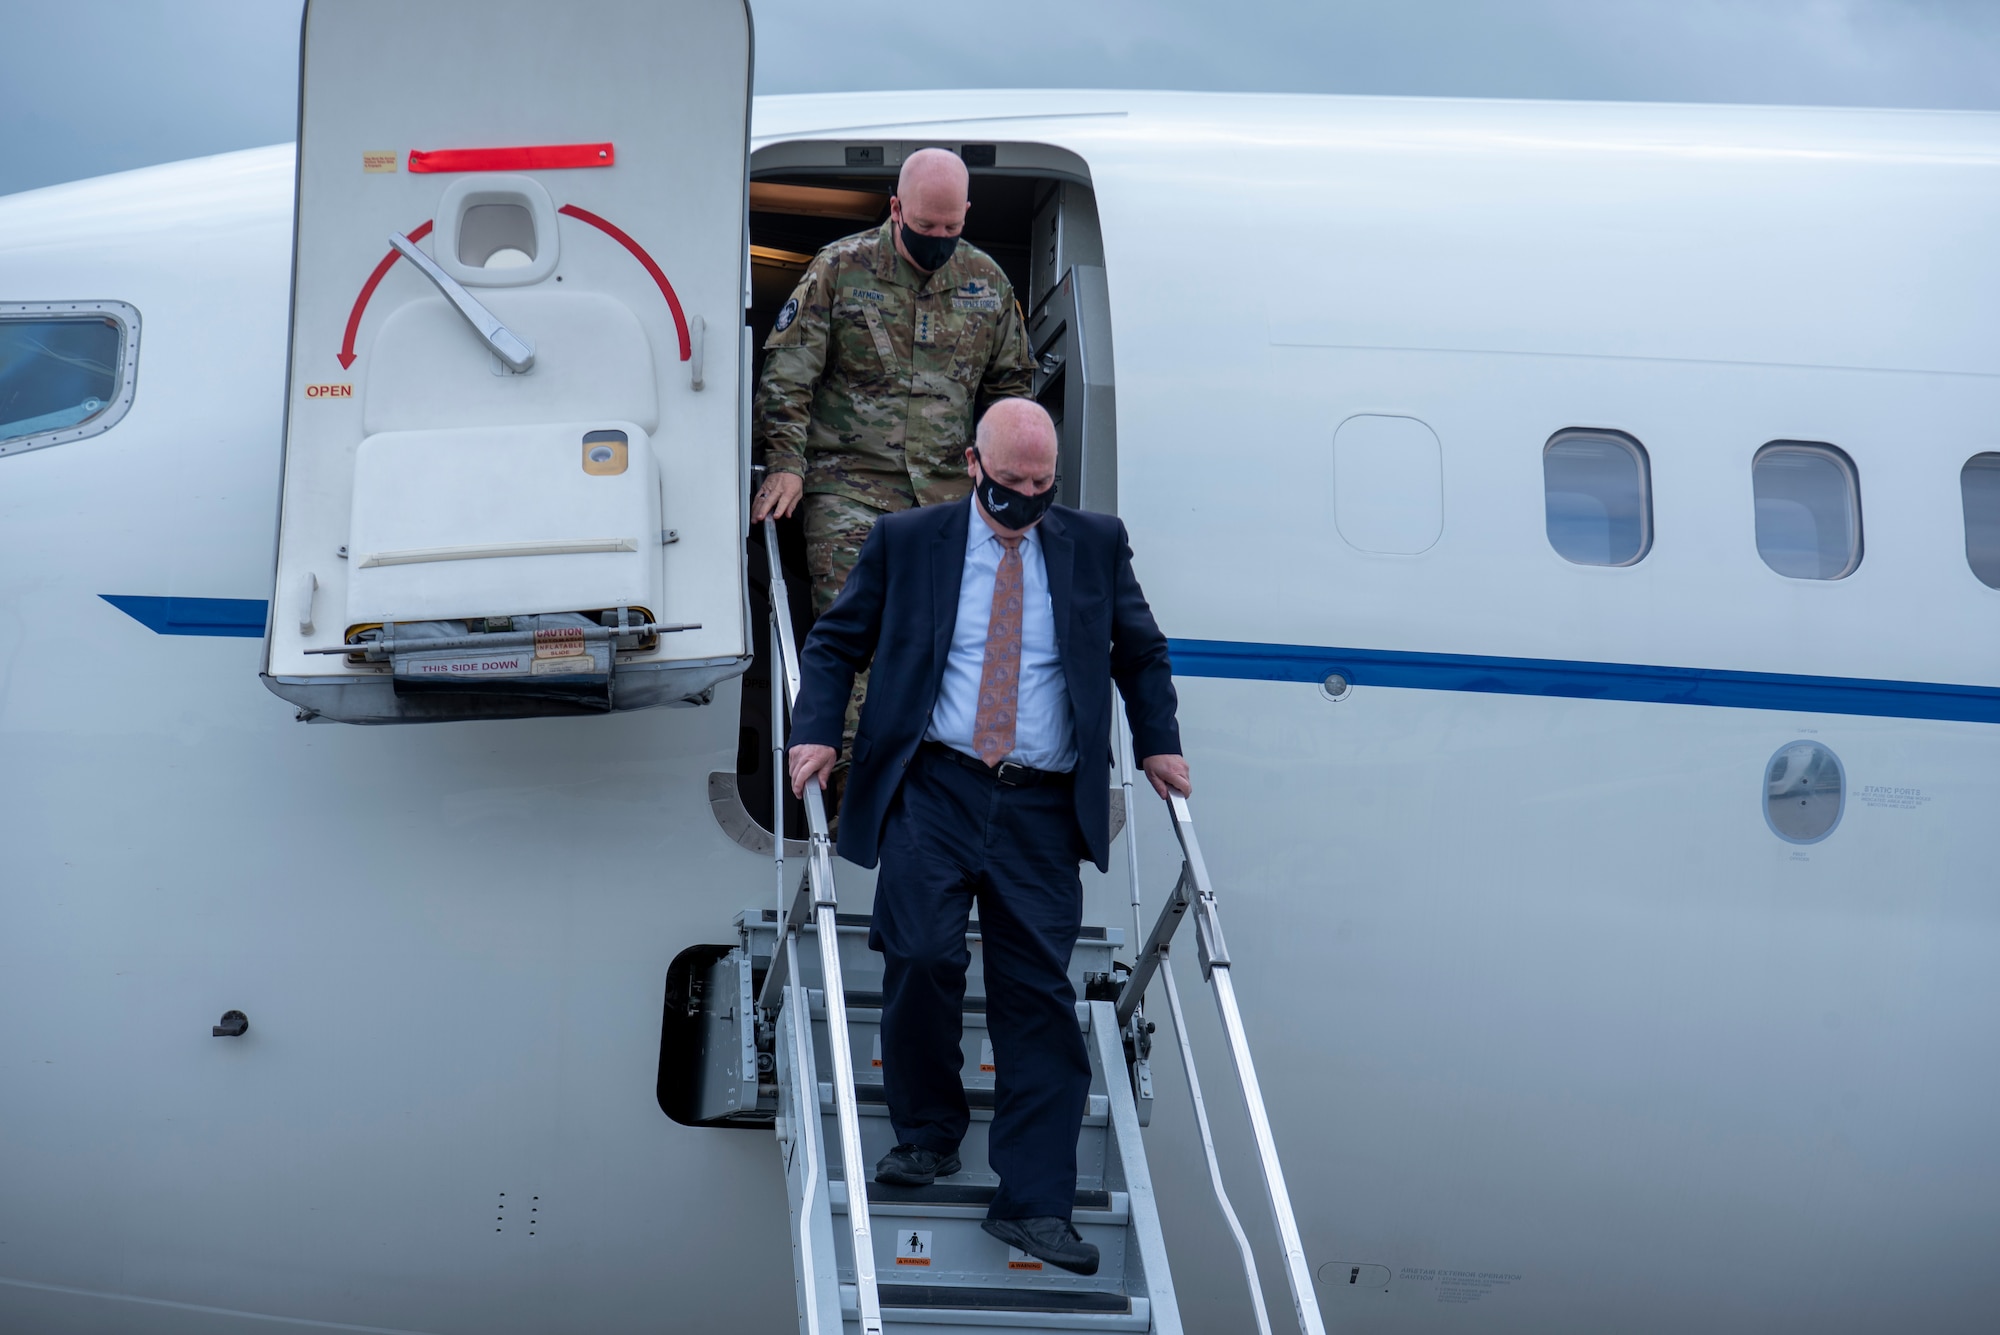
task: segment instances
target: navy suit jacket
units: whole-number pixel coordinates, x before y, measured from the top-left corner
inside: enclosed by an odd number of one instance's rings
[[[840,814],[838,852],[853,863],[872,868],[891,801],[930,723],[955,628],[971,510],[963,501],[886,515],[875,524],[840,595],[815,625],[801,651],[801,682],[790,742],[839,747],[853,679],[864,668],[871,673]],[[1079,833],[1099,870],[1108,870],[1110,831],[1105,765],[1110,757],[1111,685],[1115,679],[1124,697],[1137,758],[1181,752],[1168,647],[1134,575],[1126,529],[1116,516],[1052,506],[1039,527],[1078,758],[1073,798]]]

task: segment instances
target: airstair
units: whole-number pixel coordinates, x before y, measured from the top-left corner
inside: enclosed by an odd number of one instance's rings
[[[961,1151],[962,1171],[921,1190],[874,1184],[873,1165],[892,1145],[880,1065],[881,964],[867,946],[867,916],[840,913],[823,799],[810,787],[806,795],[809,835],[803,876],[791,884],[784,840],[774,840],[775,906],[738,917],[739,944],[709,977],[710,1019],[723,1039],[728,1107],[746,1110],[773,1102],[790,1203],[790,1245],[803,1335],[949,1330],[952,1334],[1129,1331],[1177,1335],[1182,1326],[1141,1130],[1150,1117],[1152,1024],[1142,1002],[1156,979],[1168,1003],[1217,1200],[1237,1243],[1260,1332],[1271,1332],[1250,1244],[1225,1193],[1173,976],[1164,966],[1181,920],[1191,916],[1203,972],[1212,988],[1247,1109],[1299,1331],[1324,1332],[1233,988],[1216,902],[1185,800],[1170,802],[1184,862],[1178,879],[1130,966],[1113,962],[1123,931],[1086,926],[1069,965],[1093,1073],[1079,1145],[1074,1225],[1103,1258],[1094,1277],[1075,1276],[1008,1247],[979,1228],[998,1181],[985,1155],[993,1104],[993,1055],[987,1038],[978,923],[967,932],[971,962],[964,1013],[965,1084],[973,1121]],[[799,669],[773,524],[764,525],[772,577],[773,718],[782,718],[797,695]],[[1141,925],[1137,848],[1127,839],[1135,928]],[[784,783],[782,742],[774,742],[774,779]],[[1120,769],[1129,812],[1132,781],[1128,754]]]

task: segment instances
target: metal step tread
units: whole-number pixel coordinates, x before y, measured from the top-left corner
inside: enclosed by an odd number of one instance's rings
[[[881,1084],[856,1084],[857,1112],[862,1116],[889,1116],[886,1097]],[[990,1088],[966,1088],[968,1112],[974,1121],[989,1121],[993,1118],[994,1091]],[[1094,1093],[1087,1096],[1086,1110],[1082,1125],[1086,1127],[1101,1127],[1107,1124],[1109,1113],[1109,1102],[1106,1095]],[[835,1112],[832,1084],[821,1081],[819,1093],[822,1114],[831,1116]]]
[[[1142,1295],[1120,1300],[1117,1294],[1107,1295],[1119,1304],[1087,1309],[1073,1305],[1025,1307],[1013,1306],[914,1305],[910,1300],[913,1291],[938,1290],[941,1301],[952,1302],[952,1295],[976,1294],[983,1290],[972,1287],[884,1285],[879,1288],[885,1330],[889,1333],[954,1330],[970,1335],[1032,1331],[1044,1335],[1094,1335],[1098,1332],[1149,1332],[1153,1330],[1151,1301]],[[842,1323],[849,1332],[856,1331],[858,1312],[853,1285],[841,1285]],[[998,1292],[1017,1302],[1025,1290],[1003,1289]]]
[[[872,915],[860,913],[836,913],[836,924],[840,927],[866,928],[872,926]],[[1086,941],[1107,941],[1109,936],[1108,928],[1100,925],[1083,925],[1078,930],[1078,939]],[[775,908],[763,908],[758,915],[758,920],[764,923],[776,923],[778,916]],[[969,921],[967,935],[977,937],[980,933],[980,923],[976,918]],[[807,933],[814,929],[809,921],[803,928]]]
[[[1123,1293],[1098,1290],[968,1286],[883,1283],[878,1285],[880,1304],[885,1310],[892,1308],[932,1310],[942,1308],[972,1311],[1007,1311],[1049,1313],[1131,1313],[1133,1300]]]
[[[868,1198],[871,1214],[889,1218],[951,1218],[977,1220],[984,1218],[997,1188],[992,1184],[939,1182],[930,1188],[898,1188],[871,1183]],[[1079,1226],[1123,1227],[1129,1223],[1130,1205],[1128,1193],[1086,1189],[1076,1191],[1072,1221]],[[837,1214],[846,1214],[848,1201],[845,1181],[835,1178],[828,1182],[830,1208]]]

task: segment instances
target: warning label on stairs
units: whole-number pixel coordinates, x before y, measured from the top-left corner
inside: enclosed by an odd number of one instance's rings
[[[979,1070],[983,1073],[992,1073],[996,1070],[994,1052],[990,1038],[982,1038],[979,1061]]]
[[[928,1231],[905,1230],[897,1234],[895,1261],[898,1266],[912,1266],[927,1267],[931,1265],[931,1250],[932,1234]]]
[[[871,1068],[879,1069],[883,1067],[881,1038],[879,1032],[873,1038],[871,1062]]]
[[[1016,1271],[1042,1271],[1043,1262],[1020,1249],[1009,1246],[1008,1251],[1008,1269]]]

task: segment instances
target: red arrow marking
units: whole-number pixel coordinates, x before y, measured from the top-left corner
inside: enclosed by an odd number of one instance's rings
[[[337,358],[344,369],[349,368],[357,358],[354,347],[364,310],[378,286],[401,256],[392,249],[375,268],[362,287],[348,318],[343,343]],[[432,229],[433,221],[427,220],[406,235],[413,242],[427,236]]]
[[[628,250],[645,268],[661,290],[675,321],[679,342],[680,361],[690,361],[692,353],[689,328],[678,298],[666,275],[648,253],[628,234],[604,218],[574,205],[565,204],[558,212],[596,227]]]

